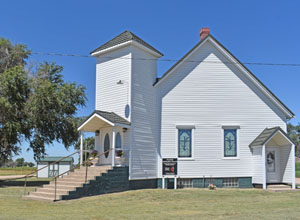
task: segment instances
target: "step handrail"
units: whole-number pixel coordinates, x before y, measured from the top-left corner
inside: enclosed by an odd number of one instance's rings
[[[32,173],[25,176],[25,177],[33,174],[36,173],[41,170],[45,168],[60,162],[67,158],[71,157],[72,156],[77,153],[80,153],[80,151],[77,151],[73,153],[58,160],[54,162],[49,164],[46,166],[39,169]]]
[[[70,172],[79,166],[79,167],[83,165],[85,165],[86,169],[85,178],[85,183],[87,183],[87,179],[88,167],[87,163],[94,159],[95,157],[94,158],[90,158],[87,160],[85,160],[83,164],[80,164],[80,163],[73,167],[69,170],[54,177],[55,184],[54,188],[55,186],[54,195],[54,201],[56,201],[56,194],[57,182],[57,178],[59,178],[59,177],[64,175],[65,174]],[[96,156],[97,157],[99,157],[105,155],[105,154],[111,152],[109,151],[114,150],[114,148],[110,148],[110,149]]]
[[[72,156],[77,153],[80,153],[80,151],[75,151],[75,152],[58,160],[53,162],[49,164],[48,165],[36,170],[36,171],[33,172],[24,176],[25,177],[15,178],[17,179],[21,179],[25,178],[24,187],[24,195],[26,195],[26,194],[27,178],[30,177],[30,178],[35,176],[30,176],[34,174],[34,173],[38,173],[37,172],[42,170],[50,166],[60,162],[60,161],[64,161],[63,160]],[[8,180],[12,180],[14,179],[10,179]]]
[[[58,175],[52,178],[57,178],[69,172],[70,172],[75,169],[79,166],[81,165],[79,164],[77,164],[77,165],[70,169],[71,170],[65,171],[65,172]],[[109,152],[115,148],[110,148],[110,149],[96,156],[97,157],[103,156],[105,154]],[[89,159],[83,162],[85,163],[81,164],[83,165],[91,161],[93,159]]]

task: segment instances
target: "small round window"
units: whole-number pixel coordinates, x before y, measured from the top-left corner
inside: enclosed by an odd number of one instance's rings
[[[118,132],[116,136],[116,141],[115,148],[118,149],[122,147],[122,142],[120,133]]]
[[[110,148],[110,142],[109,135],[107,134],[105,135],[104,144],[104,152],[108,151]],[[105,158],[107,158],[109,154],[109,152],[105,153]]]

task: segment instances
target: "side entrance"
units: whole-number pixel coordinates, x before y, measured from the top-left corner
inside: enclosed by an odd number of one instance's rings
[[[279,151],[278,147],[266,147],[266,179],[267,183],[277,183],[281,182],[280,177],[280,166],[279,157],[280,159]]]

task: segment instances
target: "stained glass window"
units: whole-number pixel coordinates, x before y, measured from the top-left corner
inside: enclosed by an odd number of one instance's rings
[[[107,134],[105,135],[104,144],[104,152],[108,151],[110,148],[110,142],[109,135]],[[109,152],[105,153],[105,158],[107,158],[109,154]]]
[[[122,142],[120,133],[118,132],[116,136],[116,141],[115,146],[116,150],[117,148],[121,148],[122,147],[122,143],[120,142]]]
[[[179,129],[178,132],[178,157],[191,157],[191,147],[192,135],[192,130],[190,129]]]
[[[225,129],[224,132],[224,157],[236,157],[237,155],[237,137],[236,139],[237,130],[235,129]]]

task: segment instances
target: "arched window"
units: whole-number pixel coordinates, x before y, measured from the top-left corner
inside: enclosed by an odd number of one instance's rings
[[[237,155],[237,130],[235,129],[225,129],[224,132],[224,157],[236,157]]]
[[[190,129],[179,129],[178,132],[178,156],[181,157],[191,157],[192,155],[192,130]]]
[[[105,135],[104,144],[104,152],[109,150],[110,148],[110,142],[109,135],[107,134]],[[105,153],[105,158],[107,158],[109,154],[109,152]]]
[[[118,132],[116,136],[116,140],[114,141],[116,141],[115,146],[116,149],[120,149],[122,146],[122,142],[120,133]]]

